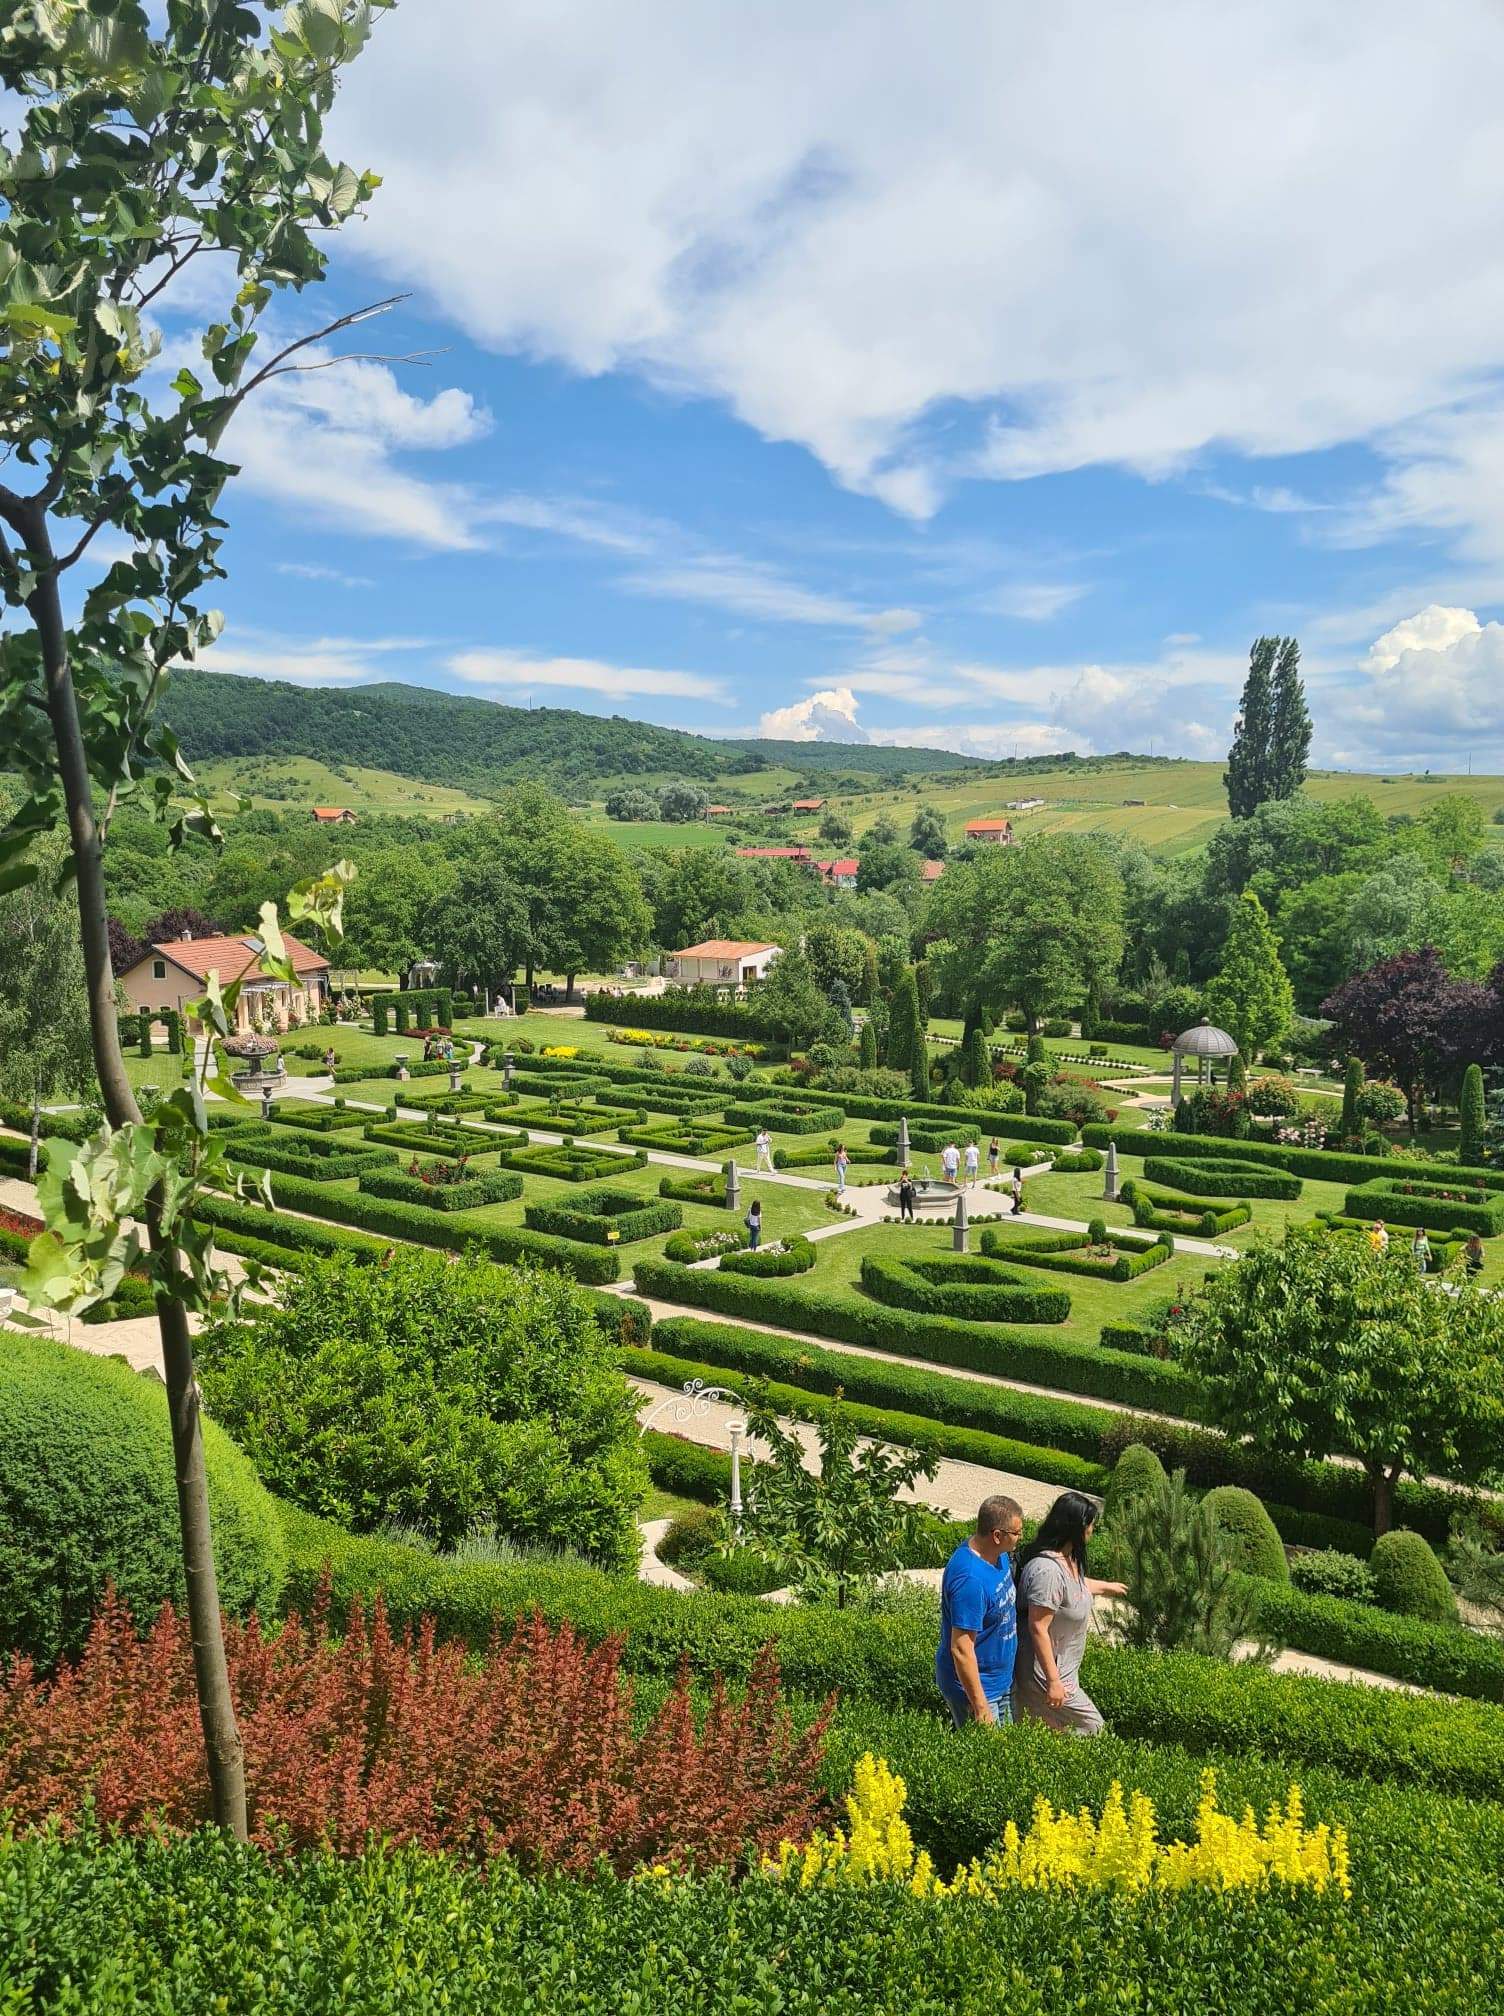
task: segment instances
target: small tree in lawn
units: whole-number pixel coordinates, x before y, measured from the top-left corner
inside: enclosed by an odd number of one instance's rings
[[[1259,1050],[1279,1041],[1289,1030],[1294,1014],[1293,990],[1279,957],[1277,942],[1262,904],[1252,891],[1245,891],[1235,904],[1220,971],[1205,990],[1209,1019],[1233,1034],[1244,1057],[1251,1058]]]
[[[50,1100],[87,1098],[95,1086],[84,968],[77,924],[61,888],[67,851],[59,839],[50,838],[34,852],[40,877],[0,898],[0,1096],[25,1104],[30,1111],[29,1181],[36,1178],[41,1107]]]
[[[935,1456],[863,1441],[838,1391],[831,1404],[795,1412],[792,1421],[814,1426],[819,1452],[818,1469],[807,1469],[805,1443],[793,1428],[785,1428],[763,1396],[755,1396],[747,1411],[749,1439],[765,1446],[770,1454],[754,1468],[747,1495],[742,1542],[811,1600],[826,1600],[844,1606],[856,1587],[902,1567],[905,1548],[919,1530],[919,1509],[899,1496],[921,1478],[933,1478],[939,1465]]]
[[[1175,1356],[1204,1379],[1215,1420],[1266,1453],[1309,1459],[1348,1455],[1363,1464],[1372,1488],[1374,1532],[1391,1528],[1395,1485],[1404,1477],[1436,1473],[1466,1484],[1490,1484],[1504,1477],[1504,1306],[1466,1280],[1438,1293],[1398,1247],[1377,1255],[1364,1238],[1288,1231],[1281,1244],[1259,1243],[1236,1265],[1219,1272],[1184,1307],[1170,1334]]]
[[[1249,1578],[1236,1576],[1225,1540],[1210,1509],[1188,1492],[1183,1469],[1169,1477],[1153,1478],[1115,1510],[1109,1529],[1115,1571],[1127,1586],[1130,1611],[1122,1626],[1123,1643],[1156,1650],[1186,1650],[1225,1660],[1255,1628],[1258,1590]]]
[[[1475,1062],[1468,1065],[1463,1077],[1459,1101],[1460,1138],[1460,1161],[1469,1165],[1483,1164],[1484,1158],[1486,1114],[1483,1074],[1480,1066]]]
[[[923,805],[916,810],[910,829],[910,847],[928,859],[941,860],[946,857],[948,846],[944,818],[935,807]]]
[[[182,756],[156,711],[171,667],[211,645],[221,622],[198,598],[219,574],[220,495],[234,469],[217,448],[247,396],[275,375],[325,363],[313,346],[373,311],[351,313],[259,357],[261,319],[281,289],[301,290],[323,276],[320,236],[345,222],[374,190],[374,179],[328,159],[321,134],[342,66],[360,51],[385,0],[303,0],[267,35],[261,7],[109,0],[42,0],[0,16],[0,120],[19,143],[0,148],[0,434],[7,458],[0,490],[0,591],[15,626],[0,634],[0,746],[29,794],[0,838],[0,888],[37,879],[32,844],[67,819],[95,1069],[109,1128],[75,1158],[67,1186],[44,1178],[49,1231],[33,1243],[28,1287],[70,1309],[101,1299],[130,1265],[143,1269],[155,1287],[172,1429],[196,1676],[215,1820],[245,1835],[244,1770],[221,1637],[188,1313],[220,1287],[207,1241],[189,1216],[196,1188],[236,1184],[207,1125],[201,1080],[166,1097],[143,1123],[119,1046],[102,863],[120,799],[139,792],[180,838],[190,828],[217,838],[212,812]],[[187,266],[220,300],[198,343],[204,380],[184,362],[168,382],[149,377],[159,340],[154,330]],[[80,597],[64,598],[63,581],[101,533],[127,549]],[[292,908],[334,919],[343,878],[310,887]],[[199,1019],[223,1034],[226,974],[211,982]],[[291,981],[273,911],[264,926],[270,964]]]

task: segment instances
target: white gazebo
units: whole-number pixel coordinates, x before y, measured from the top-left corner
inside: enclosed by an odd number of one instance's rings
[[[1173,1056],[1172,1103],[1178,1105],[1181,1095],[1182,1063],[1187,1059],[1196,1060],[1198,1085],[1204,1082],[1208,1064],[1220,1059],[1228,1059],[1238,1054],[1238,1046],[1232,1035],[1203,1018],[1200,1022],[1177,1037],[1171,1047]]]

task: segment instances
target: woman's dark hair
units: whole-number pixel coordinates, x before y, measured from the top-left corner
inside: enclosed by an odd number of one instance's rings
[[[1015,1574],[1020,1574],[1029,1561],[1046,1550],[1070,1555],[1082,1576],[1087,1573],[1087,1528],[1100,1517],[1100,1508],[1096,1500],[1080,1492],[1067,1491],[1056,1499],[1041,1523],[1034,1540],[1019,1552]]]

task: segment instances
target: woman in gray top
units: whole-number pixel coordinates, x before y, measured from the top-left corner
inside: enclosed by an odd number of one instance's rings
[[[1087,1545],[1097,1517],[1097,1504],[1083,1494],[1069,1491],[1055,1501],[1030,1546],[1023,1551],[1017,1577],[1019,1648],[1014,1687],[1015,1716],[1039,1719],[1055,1729],[1093,1737],[1103,1729],[1102,1716],[1079,1684],[1079,1672],[1096,1595],[1125,1595],[1124,1584],[1092,1580],[1087,1574]]]

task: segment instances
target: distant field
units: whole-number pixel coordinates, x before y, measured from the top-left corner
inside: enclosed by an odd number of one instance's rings
[[[199,778],[215,793],[237,793],[249,797],[255,807],[287,811],[319,805],[345,806],[354,811],[440,815],[453,811],[485,812],[488,802],[455,788],[424,783],[384,770],[342,765],[337,771],[319,760],[303,757],[279,756],[227,758],[198,765]]]

